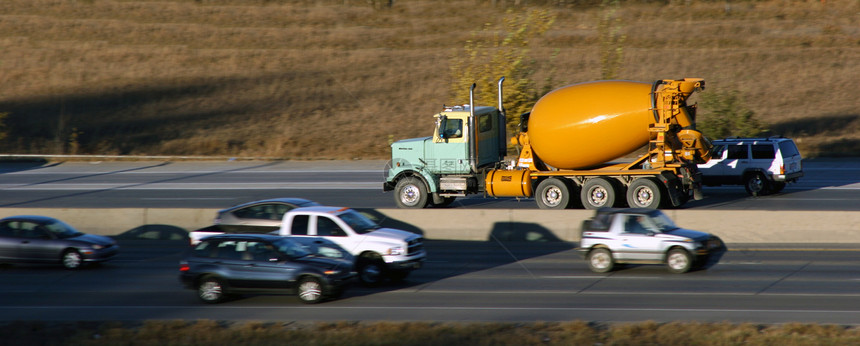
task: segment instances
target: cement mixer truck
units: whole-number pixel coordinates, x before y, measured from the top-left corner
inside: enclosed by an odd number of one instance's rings
[[[696,105],[688,105],[686,101],[693,92],[705,88],[703,79],[660,80],[650,83],[626,81],[597,81],[566,86],[544,95],[528,113],[522,115],[518,134],[509,140],[519,148],[515,160],[506,161],[507,149],[506,116],[502,100],[504,76],[498,82],[498,107],[474,106],[474,84],[472,84],[469,105],[446,107],[436,115],[433,136],[401,140],[391,144],[392,158],[385,170],[384,191],[394,191],[394,200],[399,208],[417,208],[449,205],[458,197],[474,194],[496,197],[534,198],[539,208],[548,209],[620,207],[649,208],[669,208],[682,206],[691,198],[700,199],[702,178],[695,164],[708,162],[711,146],[709,140],[695,129]],[[628,162],[611,162],[640,150],[642,154]]]

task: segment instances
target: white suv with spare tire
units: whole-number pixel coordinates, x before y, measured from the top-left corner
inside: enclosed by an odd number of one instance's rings
[[[708,186],[729,185],[743,185],[748,193],[754,197],[781,192],[788,182],[794,182],[803,175],[802,166],[802,158],[793,140],[781,137],[769,138],[729,138],[713,141],[712,158],[706,163],[698,165],[698,169],[703,175],[703,183]]]

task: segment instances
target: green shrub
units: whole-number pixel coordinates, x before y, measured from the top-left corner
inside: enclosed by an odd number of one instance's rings
[[[697,123],[697,129],[712,139],[716,139],[736,136],[741,137],[753,137],[763,135],[766,131],[764,125],[756,118],[755,113],[744,105],[744,101],[739,92],[734,91],[705,91],[700,94],[701,98]]]

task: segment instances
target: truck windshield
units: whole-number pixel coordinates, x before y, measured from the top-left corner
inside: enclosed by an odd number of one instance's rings
[[[373,231],[380,228],[377,224],[372,221],[364,216],[353,210],[350,210],[338,215],[338,217],[348,224],[356,233],[361,234],[365,234]]]

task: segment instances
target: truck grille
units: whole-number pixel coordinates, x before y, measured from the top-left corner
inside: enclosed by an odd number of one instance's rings
[[[423,239],[422,237],[418,237],[408,242],[408,248],[407,255],[411,255],[419,253],[423,251],[424,251]]]

